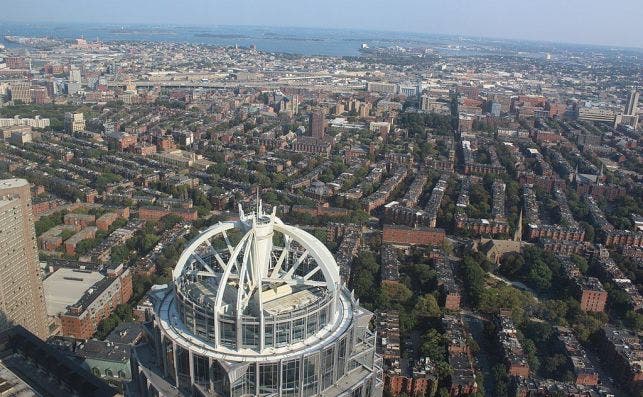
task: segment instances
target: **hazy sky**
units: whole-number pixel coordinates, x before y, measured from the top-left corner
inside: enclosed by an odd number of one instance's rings
[[[295,26],[314,27],[351,28],[453,34],[565,42],[603,44],[636,47],[643,47],[643,31],[640,24],[643,19],[643,0],[320,0],[316,1],[306,0],[0,0],[0,20],[9,21],[95,22],[169,24]]]

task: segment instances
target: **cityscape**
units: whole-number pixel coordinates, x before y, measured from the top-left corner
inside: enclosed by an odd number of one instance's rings
[[[368,26],[313,28],[213,25],[6,22],[0,19],[0,396],[282,397],[616,397],[643,396],[643,127],[639,104],[643,73],[643,47],[581,44],[467,35],[375,31]]]

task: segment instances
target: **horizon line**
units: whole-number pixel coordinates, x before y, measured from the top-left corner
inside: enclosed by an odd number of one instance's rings
[[[492,36],[450,33],[422,32],[416,31],[367,28],[347,27],[309,26],[284,25],[229,24],[186,23],[166,22],[159,22],[155,23],[145,22],[108,22],[56,21],[47,21],[43,20],[31,21],[27,21],[7,20],[0,18],[0,23],[19,24],[27,25],[32,24],[88,25],[152,26],[157,26],[162,25],[174,27],[237,27],[260,28],[275,28],[282,29],[286,28],[299,29],[310,29],[332,31],[348,31],[352,30],[357,31],[380,33],[391,33],[436,36],[443,36],[453,38],[463,38],[483,40],[492,40],[510,42],[520,42],[542,44],[550,44],[570,46],[576,46],[597,47],[611,49],[638,50],[643,52],[643,46],[630,46],[611,44],[600,44],[596,43],[542,40],[519,38],[497,37]],[[173,42],[170,40],[161,40],[161,42]]]

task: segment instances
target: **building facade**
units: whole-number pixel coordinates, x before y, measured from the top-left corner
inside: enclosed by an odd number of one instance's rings
[[[38,259],[38,254],[31,203],[30,184],[24,179],[9,179],[0,181],[0,291],[2,298],[0,302],[0,309],[3,315],[0,321],[0,328],[12,323],[22,326],[40,338],[48,338],[47,319],[41,275]]]

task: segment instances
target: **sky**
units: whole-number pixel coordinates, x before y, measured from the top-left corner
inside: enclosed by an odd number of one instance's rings
[[[20,22],[81,22],[130,24],[135,23],[191,25],[238,25],[341,28],[447,34],[483,37],[607,45],[643,48],[643,30],[640,25],[643,18],[643,0],[365,0],[58,0],[0,0],[0,20]]]

